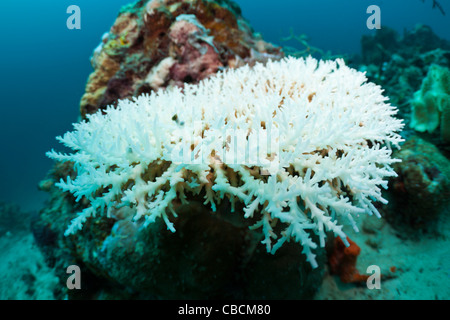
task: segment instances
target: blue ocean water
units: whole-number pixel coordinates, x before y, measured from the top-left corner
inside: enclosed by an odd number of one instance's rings
[[[77,121],[79,101],[89,74],[92,70],[89,61],[92,51],[98,44],[102,35],[113,23],[121,7],[130,0],[118,0],[24,1],[2,0],[0,15],[0,26],[2,33],[0,66],[1,74],[0,82],[1,112],[0,122],[2,154],[0,158],[0,199],[15,202],[26,210],[37,209],[46,195],[37,190],[37,183],[44,177],[52,162],[43,154],[55,145],[55,137],[71,129],[71,123]],[[381,8],[381,25],[394,28],[400,32],[404,29],[411,29],[417,23],[429,24],[438,36],[450,40],[450,1],[440,0],[447,16],[442,15],[437,9],[432,9],[432,0],[391,0],[387,1],[363,0],[349,0],[345,1],[327,0],[306,1],[294,0],[237,0],[243,14],[250,22],[255,31],[261,33],[266,41],[281,45],[280,39],[289,35],[290,29],[299,34],[307,34],[311,45],[339,54],[359,52],[361,35],[375,32],[366,28],[367,6],[374,4]],[[74,4],[81,8],[81,30],[70,30],[66,27],[67,7]]]

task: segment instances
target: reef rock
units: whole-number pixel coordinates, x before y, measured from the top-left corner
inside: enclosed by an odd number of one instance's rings
[[[414,29],[406,31],[401,37],[395,30],[383,26],[374,36],[363,36],[361,41],[362,49],[362,62],[364,65],[359,67],[361,71],[366,71],[369,80],[381,85],[386,91],[386,95],[389,96],[391,103],[399,107],[400,115],[405,120],[408,128],[411,111],[411,101],[415,92],[420,89],[422,81],[427,75],[431,66],[436,65],[445,68],[450,68],[450,42],[440,38],[432,31],[430,27],[423,25],[417,25]],[[405,130],[403,135],[408,136],[415,133],[411,130],[409,132]]]
[[[133,220],[133,210],[124,208],[112,210],[107,217],[96,216],[89,220],[81,232],[65,237],[64,232],[75,215],[88,205],[86,198],[76,202],[73,195],[63,192],[53,185],[62,178],[76,177],[72,162],[56,164],[39,187],[50,193],[50,198],[33,227],[35,237],[48,262],[64,284],[68,276],[65,269],[74,263],[81,268],[82,290],[67,290],[68,298],[99,299],[135,298],[140,299],[163,299],[252,298],[289,299],[310,298],[321,283],[324,270],[325,250],[316,250],[319,267],[313,270],[303,254],[301,246],[288,243],[272,255],[266,252],[261,233],[247,227],[255,222],[243,217],[243,208],[236,207],[235,213],[230,213],[229,204],[224,204],[214,214],[194,198],[188,206],[179,207],[181,219],[175,218],[173,222],[177,232],[171,233],[162,219],[145,228],[140,228],[139,222]],[[152,0],[137,2],[123,8],[110,31],[104,35],[101,43],[95,50],[91,60],[95,71],[90,75],[80,106],[82,117],[114,104],[119,100],[171,86],[183,87],[184,83],[196,83],[222,69],[283,58],[283,52],[254,34],[235,3],[227,0]]]
[[[83,117],[118,101],[172,85],[181,86],[185,83],[196,83],[223,68],[232,68],[247,64],[281,58],[283,54],[280,49],[266,42],[253,32],[246,20],[241,15],[240,9],[233,1],[191,0],[153,0],[149,1],[139,1],[123,8],[109,32],[105,33],[100,44],[94,51],[91,61],[94,71],[89,77],[85,93],[81,99],[80,110]]]
[[[395,152],[393,155],[403,161],[394,165],[394,169],[397,173],[399,177],[392,179],[389,191],[393,195],[387,198],[391,201],[388,206],[388,218],[399,220],[404,223],[395,223],[399,226],[406,224],[418,228],[426,228],[434,222],[449,202],[450,196],[450,161],[432,144],[414,135],[403,145],[401,150]]]

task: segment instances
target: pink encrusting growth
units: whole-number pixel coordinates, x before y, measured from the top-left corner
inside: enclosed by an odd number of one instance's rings
[[[343,60],[319,62],[311,57],[304,59],[287,58],[280,61],[241,67],[221,72],[194,85],[164,90],[130,100],[119,101],[118,105],[88,116],[86,120],[74,125],[74,130],[57,139],[75,152],[70,155],[50,151],[47,156],[59,161],[73,161],[77,177],[56,183],[60,188],[73,194],[77,199],[86,198],[90,204],[73,220],[65,234],[71,234],[81,229],[86,219],[97,214],[108,214],[112,209],[124,206],[134,209],[134,220],[143,220],[147,225],[162,217],[170,231],[175,231],[170,215],[177,216],[174,202],[188,203],[191,196],[203,195],[205,204],[214,210],[221,201],[231,201],[233,210],[236,202],[242,203],[244,217],[258,221],[252,228],[261,228],[267,251],[274,253],[287,241],[299,242],[310,264],[316,268],[314,249],[325,244],[326,232],[331,231],[345,242],[347,238],[340,223],[347,220],[357,230],[354,218],[363,213],[380,215],[371,201],[387,202],[382,197],[380,187],[387,187],[386,178],[396,175],[390,166],[398,160],[391,158],[391,146],[398,146],[402,140],[398,133],[404,125],[395,116],[397,109],[387,103],[380,87],[368,82],[364,74],[346,66]],[[249,143],[262,137],[272,143]],[[235,132],[245,133],[245,139],[234,139]],[[313,233],[318,236],[318,245],[313,239]]]

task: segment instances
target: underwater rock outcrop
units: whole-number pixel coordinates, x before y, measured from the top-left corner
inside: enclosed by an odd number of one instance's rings
[[[421,228],[425,229],[435,221],[449,203],[450,195],[450,161],[439,150],[436,146],[414,135],[404,143],[401,150],[395,152],[395,156],[403,161],[395,164],[394,168],[398,175],[398,177],[392,179],[388,198],[390,201],[387,211],[389,220],[394,221],[401,221],[395,224],[399,226],[405,224],[417,228]]]
[[[282,51],[264,40],[253,32],[247,21],[242,16],[239,7],[232,1],[192,0],[154,0],[150,1],[138,1],[123,8],[109,32],[105,33],[100,44],[95,50],[91,60],[94,71],[89,77],[85,93],[81,99],[80,110],[83,117],[116,102],[120,99],[128,98],[170,86],[181,86],[185,83],[196,83],[221,69],[241,66],[283,57]]]

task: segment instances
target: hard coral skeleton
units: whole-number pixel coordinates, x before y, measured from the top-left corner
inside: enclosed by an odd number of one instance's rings
[[[91,205],[79,213],[66,231],[66,236],[80,230],[87,219],[97,214],[109,214],[111,209],[123,206],[135,208],[135,220],[147,225],[162,217],[170,231],[175,231],[170,215],[177,216],[173,201],[189,202],[189,195],[204,195],[204,204],[215,210],[217,205],[226,198],[234,205],[237,200],[243,204],[245,218],[257,218],[258,222],[251,228],[261,228],[264,235],[263,241],[268,251],[274,253],[287,241],[296,241],[302,245],[304,254],[313,267],[318,267],[313,250],[318,247],[311,235],[318,234],[319,246],[325,246],[326,232],[331,231],[349,246],[340,221],[347,220],[357,229],[354,217],[364,213],[380,215],[371,201],[388,202],[382,197],[380,187],[387,188],[386,177],[397,176],[390,166],[399,160],[391,158],[391,145],[398,147],[402,140],[398,132],[403,126],[402,121],[395,118],[396,108],[387,103],[380,87],[368,82],[364,74],[346,66],[343,60],[319,61],[312,58],[296,59],[291,57],[275,62],[226,70],[195,85],[162,90],[130,100],[119,101],[118,106],[88,116],[86,120],[74,125],[74,130],[57,139],[75,152],[63,155],[52,150],[46,154],[56,161],[72,161],[78,176],[74,179],[61,180],[56,186],[73,194],[77,201],[85,197]],[[245,138],[237,140],[238,133]]]

